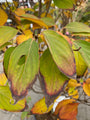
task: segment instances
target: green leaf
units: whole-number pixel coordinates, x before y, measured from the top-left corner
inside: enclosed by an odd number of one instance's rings
[[[18,99],[23,97],[24,95],[25,97],[28,91],[28,88],[31,88],[36,79],[38,73],[39,67],[39,60],[38,49],[38,45],[34,40],[30,39],[24,42],[14,49],[12,53],[11,54],[8,67],[8,73],[7,75],[10,82],[11,80],[11,89],[12,93],[16,100],[18,100]]]
[[[0,50],[1,50],[5,47],[9,45],[13,45],[12,44],[11,42],[6,42],[6,43],[1,46],[0,45]]]
[[[73,35],[80,36],[90,36],[90,33],[86,32],[74,32]]]
[[[10,56],[12,52],[15,48],[16,47],[11,47],[7,49],[4,55],[4,63],[3,61],[4,65],[3,63],[4,67],[4,71],[6,74],[7,75],[8,66],[9,62]]]
[[[54,31],[50,30],[47,30],[43,32],[43,34],[50,50],[52,56],[56,64],[61,72],[65,74],[65,75],[70,77],[74,77],[75,73],[76,73],[75,64],[74,56],[70,45],[69,44],[66,39]]]
[[[15,105],[14,103],[14,99],[12,97],[11,92],[8,86],[0,86],[0,109],[9,111],[14,112],[18,112],[24,110],[26,106],[26,100],[25,99],[18,101]]]
[[[46,102],[48,105],[51,101],[52,102],[50,98],[51,96],[51,98],[53,97],[57,97],[59,93],[63,90],[63,87],[66,82],[68,79],[65,75],[61,73],[53,60],[49,50],[48,48],[43,54],[40,59],[40,70],[41,78],[40,80],[42,89],[43,89],[45,96],[49,95],[48,96],[50,97],[47,97]]]
[[[64,9],[69,9],[73,8],[74,3],[75,5],[75,0],[53,0],[55,5],[59,8]]]
[[[88,35],[89,34],[90,36],[90,28],[86,25],[80,22],[74,22],[70,23],[65,27],[69,30],[67,31],[77,34],[81,35],[79,34],[83,35],[84,33],[84,35],[87,34]]]
[[[79,51],[73,51],[74,53],[76,65],[76,72],[78,77],[79,75],[79,77],[84,75],[84,74],[87,69],[87,65],[80,53]],[[75,46],[73,46],[73,49],[75,49]]]
[[[90,42],[89,42],[82,40],[76,40],[78,41],[74,41],[74,44],[77,49],[80,48],[81,48],[79,51],[81,54],[83,58],[86,62],[89,68],[90,68]]]
[[[29,14],[24,14],[26,15],[22,15],[21,18],[23,18],[37,24],[41,26],[42,27],[48,28],[48,26],[41,20],[37,17],[33,15]]]
[[[48,26],[54,26],[55,24],[54,20],[51,18],[48,17],[44,17],[40,19]]]
[[[17,34],[18,30],[17,30],[14,28],[6,26],[2,26],[1,28],[0,26],[0,46],[1,46],[6,43],[6,42],[10,40]]]

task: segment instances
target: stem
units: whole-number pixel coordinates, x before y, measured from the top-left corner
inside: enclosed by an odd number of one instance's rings
[[[42,9],[42,0],[38,0],[39,4],[39,8],[38,17],[40,18],[41,17]]]
[[[49,11],[52,0],[50,0],[47,11],[46,10],[46,14],[45,16],[46,18]]]

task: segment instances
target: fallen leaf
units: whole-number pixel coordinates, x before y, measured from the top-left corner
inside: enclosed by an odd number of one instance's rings
[[[70,103],[68,104],[64,106],[63,105],[59,112],[59,118],[63,120],[72,120],[76,119],[76,116],[78,112],[78,108],[77,110],[78,106],[79,103]]]
[[[53,104],[48,107],[50,108],[47,108],[45,101],[45,97],[44,97],[41,99],[37,102],[36,102],[31,110],[32,113],[35,114],[44,114],[50,112],[53,106]]]

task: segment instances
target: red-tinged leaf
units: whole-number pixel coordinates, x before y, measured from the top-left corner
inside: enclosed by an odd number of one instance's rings
[[[56,108],[54,113],[55,115],[59,114],[60,109],[64,106],[70,103],[72,103],[76,101],[73,99],[67,99],[65,100],[64,100],[58,103],[57,107]]]
[[[24,95],[25,97],[28,91],[28,88],[31,88],[36,79],[38,73],[39,67],[39,60],[38,49],[38,45],[34,40],[30,39],[24,42],[14,49],[12,53],[11,54],[9,61],[8,70],[7,77],[8,75],[8,80],[10,81],[11,85],[11,89],[12,93],[16,100],[17,100],[24,97]]]
[[[48,106],[50,104],[54,101],[50,98],[54,98],[52,97],[56,98],[58,95],[63,89],[64,84],[66,83],[68,79],[65,75],[60,72],[58,68],[54,62],[50,53],[49,49],[47,49],[43,54],[40,60],[40,71],[41,77],[40,81],[42,89],[44,92],[46,98],[46,102]]]
[[[61,32],[57,31],[57,33],[64,37],[68,42],[72,47],[72,45],[73,43],[68,36],[62,34]]]
[[[90,96],[90,79],[89,77],[83,85],[83,89],[85,93],[89,96]]]
[[[70,45],[69,44],[66,39],[54,31],[52,30],[47,30],[43,32],[43,34],[50,50],[52,56],[54,60],[60,71],[66,75],[67,76],[75,78],[76,71],[76,67],[74,57],[73,52]]]
[[[59,112],[59,115],[60,119],[65,120],[72,120],[76,119],[76,116],[78,112],[78,108],[77,110],[78,106],[79,103],[70,103],[68,104],[64,106],[63,105]]]
[[[48,109],[45,103],[45,97],[41,99],[37,102],[36,102],[31,110],[31,113],[34,114],[44,114],[50,112],[53,106],[53,104],[49,106],[49,107]]]

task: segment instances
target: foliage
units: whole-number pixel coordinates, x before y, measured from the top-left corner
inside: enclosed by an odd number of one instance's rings
[[[86,23],[82,23],[74,20],[73,16],[78,13],[78,8],[83,9],[82,5],[86,6],[87,2],[80,0],[53,0],[53,2],[50,0],[44,0],[44,2],[40,1],[35,3],[34,2],[30,3],[31,7],[27,8],[23,1],[23,5],[21,8],[19,2],[14,1],[11,3],[5,2],[0,5],[0,50],[4,52],[4,57],[3,61],[4,73],[0,74],[0,109],[16,112],[17,111],[21,111],[25,110],[22,115],[22,119],[29,115],[34,114],[44,114],[52,111],[53,106],[58,96],[65,95],[63,96],[68,97],[68,100],[64,100],[59,103],[56,108],[53,112],[54,115],[58,116],[59,119],[66,120],[76,120],[76,116],[78,111],[78,105],[82,102],[87,105],[90,105],[86,97],[90,95],[90,80],[89,76],[90,62],[90,27],[88,27],[89,22],[87,20],[87,26]],[[36,103],[31,110],[27,108],[28,101],[26,103],[26,97],[28,93],[28,89],[33,90],[33,85],[38,77],[44,96],[44,97]],[[84,94],[80,94],[79,90],[82,90]],[[11,19],[10,23],[7,22],[7,19]],[[83,100],[80,98],[84,95]]]

